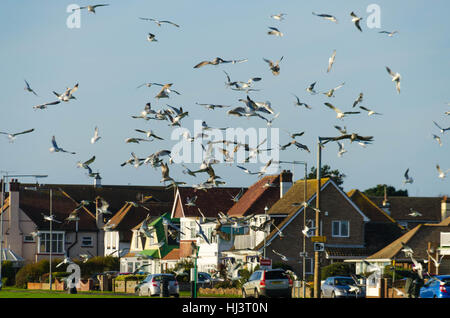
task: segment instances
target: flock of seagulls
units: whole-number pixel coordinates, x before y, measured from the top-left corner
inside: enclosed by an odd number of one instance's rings
[[[222,70],[226,76],[225,88],[247,95],[235,99],[245,105],[236,107],[219,103],[195,103],[208,111],[217,112],[225,108],[229,108],[226,115],[238,118],[242,117],[248,119],[253,118],[264,121],[267,126],[272,126],[274,121],[283,112],[277,112],[270,101],[257,102],[248,94],[260,91],[256,87],[264,78],[251,75],[249,79],[232,81],[229,72]],[[233,162],[238,149],[244,149],[248,154],[245,164],[263,152],[268,152],[273,149],[265,146],[267,139],[255,146],[233,140],[209,141],[201,146],[204,152],[203,161],[198,169],[191,169],[183,165],[183,174],[196,178],[200,175],[208,175],[206,180],[192,186],[196,189],[204,191],[225,184],[224,180],[215,173],[214,165],[222,163],[213,156],[214,145],[222,144],[220,151],[225,157],[225,163]],[[189,117],[189,111],[181,107],[175,107],[167,104],[158,109],[152,108],[163,100],[170,100],[174,95],[181,96],[180,91],[173,89],[174,83],[162,83],[148,82],[138,85],[138,89],[144,87],[149,88],[158,87],[158,93],[153,97],[155,101],[146,102],[143,110],[137,115],[130,115],[134,119],[147,123],[165,122],[170,127],[182,127],[185,118]],[[145,156],[139,156],[133,151],[130,158],[120,164],[121,167],[132,166],[136,168],[147,165],[161,170],[161,183],[171,183],[167,188],[188,184],[184,181],[176,181],[170,174],[169,165],[174,163],[172,150],[156,147],[156,151]],[[358,142],[363,148],[373,142],[374,136],[365,136],[355,132],[350,133],[347,127],[334,126],[341,135],[327,138],[320,143],[322,147],[331,142],[336,142],[338,147],[337,156],[342,157],[347,151],[343,141]],[[342,121],[352,115],[359,115],[362,111],[340,109],[330,102],[335,96],[336,92],[344,86],[345,81],[333,88],[323,91],[317,90],[317,81],[314,81],[304,90],[312,96],[325,96],[329,101],[322,104],[336,113],[336,118]],[[230,66],[237,67],[242,63],[248,62],[248,58],[228,59],[217,57],[210,59],[206,58],[194,64],[193,69],[197,72],[217,72],[217,68]],[[125,138],[125,144],[146,144],[146,149],[167,138],[159,133],[152,124],[151,127],[133,129],[139,136]],[[33,106],[34,110],[46,110],[49,106],[71,102],[77,99],[75,95],[79,88],[77,83],[72,87],[68,87],[61,93],[51,91],[58,99]],[[277,146],[280,150],[295,149],[304,153],[311,153],[307,145],[299,140],[305,132],[289,134],[290,140]],[[269,171],[269,167],[274,163],[273,159],[269,159],[257,172],[241,165],[234,166],[247,174],[261,178]],[[365,99],[362,91],[355,101],[349,102],[349,107],[356,109],[357,106],[369,116],[383,114],[361,104]],[[208,131],[215,129],[225,130],[226,128],[211,127],[203,120],[201,133],[195,136],[183,135],[186,140],[193,142],[208,137]],[[279,77],[284,54],[277,61],[262,57],[272,75]],[[172,21],[138,16],[139,20],[155,23],[158,28],[166,25],[181,29],[180,25]],[[97,156],[93,156],[88,160],[78,162],[76,167],[86,169],[89,177],[99,176],[99,172],[93,173],[91,166]],[[400,85],[402,78],[400,74],[385,66],[387,72],[395,86],[397,93],[401,93]],[[296,94],[291,93],[295,99],[294,106],[298,109],[314,110],[312,106]],[[362,19],[352,10],[348,19],[358,31],[363,32],[361,24]],[[340,60],[336,60],[337,50],[333,50],[327,64],[326,74],[330,74]],[[50,152],[76,154],[59,146],[54,135],[51,140]],[[267,36],[283,39],[284,35],[280,27],[268,26]],[[312,12],[313,16],[338,24],[338,20],[333,14]],[[17,136],[32,133],[34,128],[14,133],[2,132],[12,143]],[[250,226],[247,220],[233,220],[223,218],[215,222],[219,228],[226,222],[242,223]],[[97,8],[110,6],[108,4],[98,4],[80,7],[79,11],[84,9],[95,14]],[[270,14],[271,19],[281,23],[287,19],[287,13]],[[96,145],[101,139],[97,125],[90,143]],[[155,33],[147,32],[147,42],[159,42]],[[28,81],[24,79],[26,92],[38,96]],[[444,179],[450,170],[443,170],[437,164],[438,177]],[[208,241],[201,223],[197,222],[199,236]],[[409,175],[409,168],[405,173],[404,185],[410,184],[414,181]],[[399,33],[397,31],[382,31],[378,33],[391,37]],[[243,193],[243,190],[230,198],[236,203]],[[190,206],[195,206],[196,197],[191,197],[186,203]],[[443,128],[434,122],[443,136],[450,128]],[[433,138],[442,146],[441,136],[433,134]],[[176,231],[174,226],[166,223],[167,230]],[[107,203],[103,212],[107,213]]]

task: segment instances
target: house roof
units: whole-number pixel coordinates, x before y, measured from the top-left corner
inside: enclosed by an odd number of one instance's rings
[[[50,213],[50,195],[48,192],[28,190],[23,189],[19,189],[19,207],[36,225],[39,230],[48,230],[50,225],[48,221],[44,220],[42,214],[49,215]],[[63,222],[78,205],[59,191],[52,191],[52,213],[57,221],[62,221],[62,223],[51,222],[53,230],[75,231],[75,222]],[[78,215],[79,219],[78,224],[78,231],[98,231],[95,217],[84,210],[80,208]]]
[[[380,208],[364,194],[358,190],[355,189],[348,192],[347,194],[350,198],[364,213],[366,215],[370,218],[371,222],[394,223],[398,225],[402,229],[404,228],[398,224],[395,219],[388,215],[385,211]]]
[[[367,259],[394,259],[392,258],[400,259],[408,259],[405,254],[401,251],[403,247],[402,242],[413,249],[415,259],[427,259],[426,251],[428,242],[435,242],[439,240],[439,232],[450,232],[450,228],[448,225],[434,224],[420,224],[415,227],[393,242],[377,252],[369,256]]]
[[[306,201],[304,197],[304,180],[300,180],[296,181],[292,187],[286,192],[280,200],[279,200],[269,209],[268,214],[283,214],[288,215],[299,210],[299,206],[292,206],[293,203],[297,203],[307,201],[316,194],[317,180],[315,179],[308,179],[306,187],[307,188]],[[321,178],[321,187],[331,179],[327,178]]]
[[[265,176],[248,188],[248,189],[236,203],[228,210],[227,215],[230,216],[240,217],[252,214],[260,214],[264,213],[264,209],[266,206],[270,207],[280,199],[280,175],[273,175],[271,176]],[[274,186],[267,187],[266,184],[271,184]]]
[[[179,260],[180,258],[180,249],[178,248],[174,248],[161,259],[166,260]]]
[[[231,198],[240,192],[241,188],[229,187],[218,187],[209,189],[206,191],[197,189],[190,187],[179,187],[177,192],[172,211],[172,216],[177,218],[184,217],[201,217],[201,216],[198,210],[199,208],[206,217],[217,217],[219,212],[226,213],[234,203]],[[195,206],[186,206],[186,199],[195,197],[196,196]]]
[[[142,186],[120,185],[103,185],[100,187],[95,187],[92,185],[70,184],[43,184],[42,187],[48,189],[61,189],[77,202],[84,200],[94,201],[96,197],[100,197],[104,199],[108,202],[110,211],[115,213],[121,209],[126,201],[131,201],[140,202],[143,198],[151,196],[150,202],[168,202],[172,203],[174,198],[174,190],[161,186]],[[20,184],[20,189],[36,187],[36,184]],[[95,215],[95,208],[91,210]]]
[[[390,204],[390,216],[398,221],[400,220],[420,222],[441,222],[441,204],[442,198],[438,197],[387,197]],[[383,197],[369,197],[376,205],[381,206],[384,199]],[[421,213],[423,216],[414,217],[409,215],[411,208]]]
[[[120,210],[107,222],[107,225],[111,225],[111,231],[118,231],[123,233],[120,239],[123,242],[130,242],[132,237],[132,230],[142,223],[145,218],[149,215],[156,218],[166,213],[170,212],[172,204],[167,202],[150,202],[148,201],[141,204],[147,208],[140,207],[136,207],[129,203],[124,204]]]

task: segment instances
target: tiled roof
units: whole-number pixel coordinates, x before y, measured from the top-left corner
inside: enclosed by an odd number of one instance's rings
[[[364,194],[358,190],[355,189],[348,192],[348,195],[353,202],[358,206],[369,219],[373,222],[393,223],[398,224],[395,220],[379,207]],[[404,228],[399,225],[399,227]]]
[[[168,254],[163,257],[163,260],[179,260],[180,258],[180,249],[178,248],[173,248]]]
[[[236,203],[228,210],[227,214],[230,216],[240,217],[252,214],[260,214],[264,213],[264,209],[266,206],[270,207],[280,199],[280,175],[274,175],[272,176],[267,176],[262,178],[251,186],[248,189]],[[267,187],[263,186],[268,183],[274,186]]]
[[[174,198],[174,191],[161,186],[142,186],[120,185],[103,185],[100,187],[95,187],[91,185],[61,184],[46,184],[41,186],[47,189],[51,188],[56,190],[60,188],[64,191],[71,197],[78,202],[85,200],[94,201],[96,197],[100,197],[106,200],[110,206],[109,205],[109,210],[114,214],[122,208],[126,201],[131,201],[140,202],[144,197],[153,196],[149,201],[160,202],[168,202],[172,203]],[[37,186],[34,184],[20,184],[21,189],[28,187],[28,188]],[[90,210],[95,214],[95,209],[90,209]]]
[[[307,201],[316,193],[317,181],[316,179],[308,179],[307,182],[307,189],[306,200],[305,200],[304,195],[304,180],[300,180],[296,181],[292,187],[286,192],[280,200],[279,200],[269,209],[268,214],[284,214],[288,215],[299,210],[301,208],[297,206],[292,206],[293,203],[298,203],[304,201]],[[321,178],[321,186],[328,182],[329,178]]]
[[[43,219],[42,213],[46,215],[50,215],[50,196],[49,192],[27,190],[21,189],[19,192],[19,208],[35,223],[39,230],[45,230],[49,229],[49,222]],[[53,230],[75,231],[75,222],[63,222],[75,208],[77,204],[58,191],[52,191],[52,213],[55,219],[63,223],[52,222],[52,226]],[[78,215],[80,219],[78,222],[78,227],[79,231],[98,231],[95,218],[82,209],[80,209]]]
[[[226,213],[234,203],[231,197],[237,195],[242,188],[236,188],[218,187],[210,189],[206,191],[188,187],[178,187],[179,198],[177,199],[181,201],[185,217],[201,217],[201,216],[198,210],[199,208],[206,217],[216,217],[219,212]],[[195,206],[186,206],[186,199],[195,197],[196,196]],[[181,217],[184,215],[178,215],[180,211],[175,211],[174,217]],[[176,202],[174,204],[176,205],[180,202]]]
[[[366,257],[370,254],[370,250],[364,247],[359,248],[357,247],[330,247],[325,245],[325,251],[327,254],[329,258],[350,258],[355,257],[362,258]]]
[[[432,221],[437,222],[441,222],[441,204],[442,198],[436,197],[387,197],[390,204],[390,216],[396,220],[402,220],[420,222],[418,221],[426,222],[430,222]],[[376,205],[381,206],[384,199],[383,197],[369,197]],[[410,208],[411,208],[421,213],[423,215],[416,217],[410,216],[407,214],[411,213]]]

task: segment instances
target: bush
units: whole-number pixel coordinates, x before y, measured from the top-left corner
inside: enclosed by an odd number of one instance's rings
[[[340,263],[334,263],[324,267],[322,267],[321,272],[321,279],[323,280],[329,277],[334,276],[349,276],[355,272],[354,270],[354,266],[352,264],[348,263],[338,262]]]
[[[395,267],[395,279],[396,281],[408,277],[411,272],[411,271],[402,267]],[[385,265],[383,277],[386,278],[391,278],[389,279],[393,280],[394,269],[391,265],[387,265],[386,267]]]
[[[52,283],[54,283],[57,278],[60,281],[64,278],[69,276],[71,274],[67,272],[52,272]],[[45,283],[49,283],[49,273],[44,273],[41,277],[41,282]]]
[[[145,279],[147,275],[120,275],[115,278],[116,281],[141,281]]]
[[[2,269],[1,273],[2,281],[4,286],[13,286],[15,283],[15,277],[16,271],[14,267],[13,268],[13,263],[10,261],[3,261],[2,264]]]

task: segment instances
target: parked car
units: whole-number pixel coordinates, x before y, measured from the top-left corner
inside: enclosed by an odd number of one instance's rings
[[[420,290],[420,298],[450,298],[450,275],[436,275],[427,280],[427,281],[424,285]]]
[[[285,272],[284,270],[280,269],[273,269],[269,270],[259,270],[254,272],[250,277],[248,281],[242,287],[242,294],[243,298],[251,297],[258,298],[262,296],[265,297],[283,297],[290,298],[292,294],[292,288],[293,282]]]
[[[202,288],[211,288],[213,284],[213,280],[210,274],[209,274],[205,272],[198,272],[198,277],[197,284]]]
[[[161,292],[161,287],[162,289],[161,283],[163,279],[167,279],[168,283],[169,296],[179,297],[179,286],[177,281],[174,275],[170,274],[150,274],[141,282],[135,287],[135,293],[140,296],[159,296]]]
[[[355,281],[352,277],[340,276],[333,276],[327,278],[321,285],[321,298],[360,298],[365,297],[365,290],[364,286],[357,285]]]

